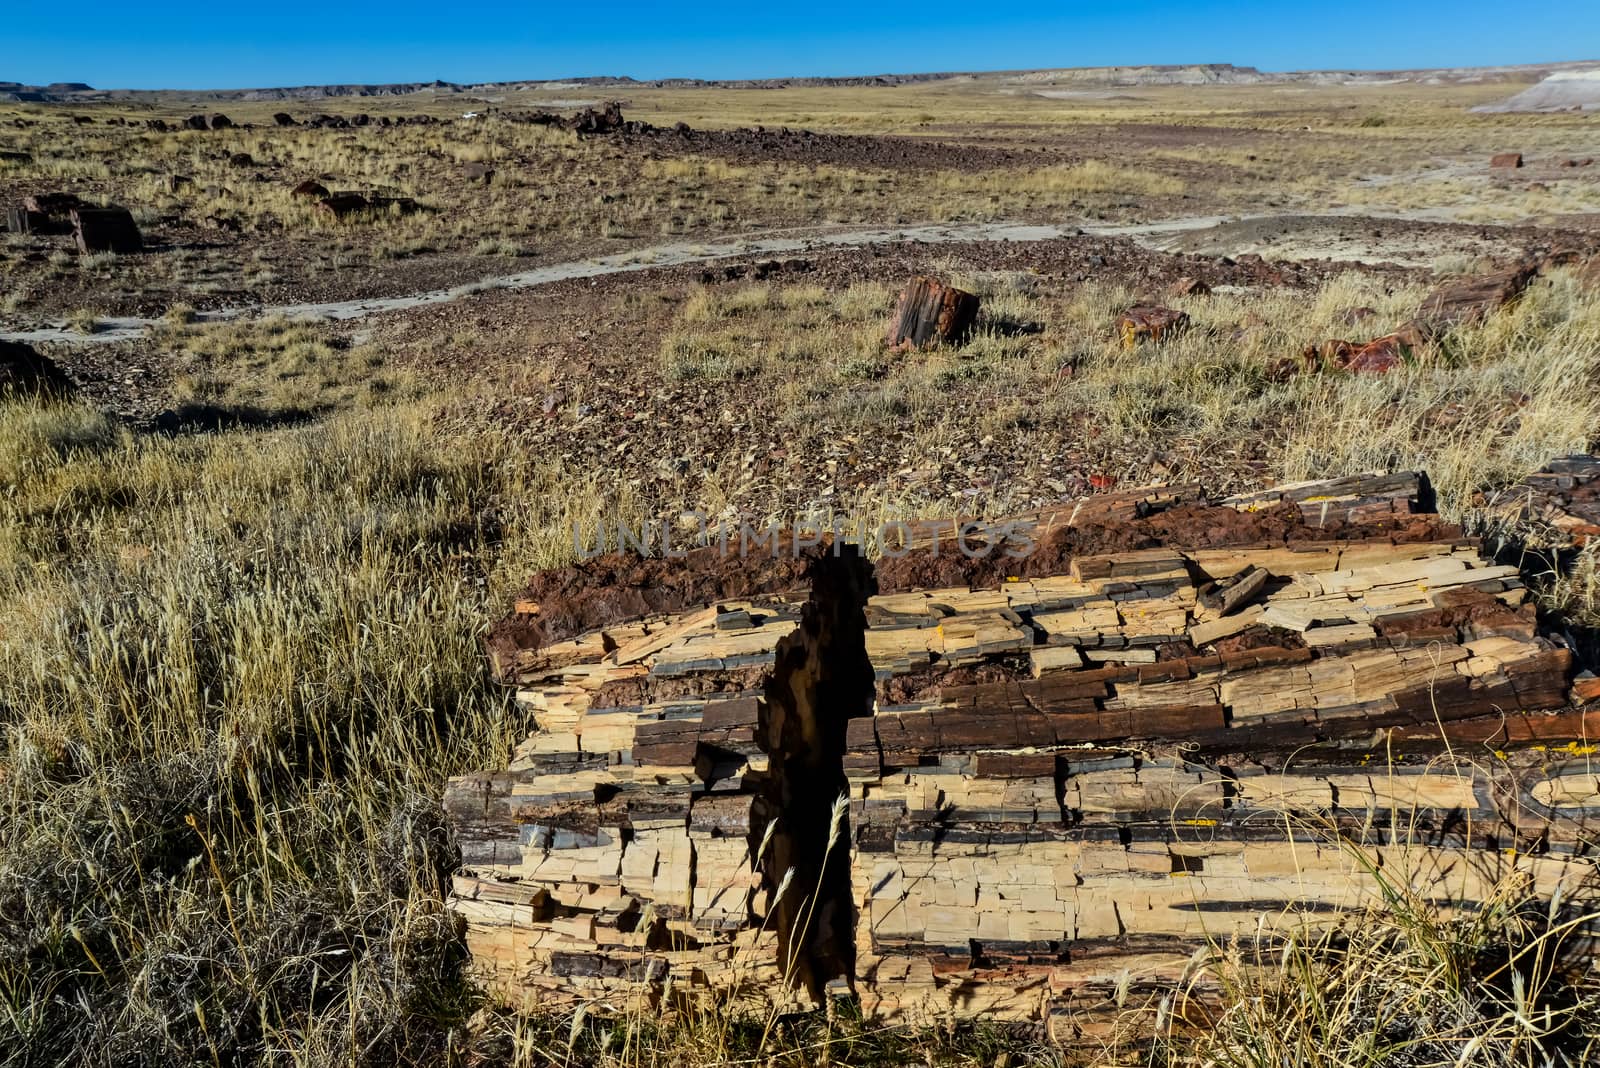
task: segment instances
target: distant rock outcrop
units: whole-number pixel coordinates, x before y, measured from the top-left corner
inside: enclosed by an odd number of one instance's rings
[[[1499,103],[1475,107],[1473,111],[1483,113],[1581,111],[1600,110],[1600,70],[1556,71],[1534,86]]]

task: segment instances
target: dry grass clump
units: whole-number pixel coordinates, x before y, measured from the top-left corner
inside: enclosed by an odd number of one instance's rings
[[[277,318],[237,323],[191,324],[183,309],[169,312],[158,328],[157,342],[180,355],[180,372],[173,392],[183,419],[228,425],[300,418],[354,406],[373,407],[415,399],[421,391],[411,374],[390,368],[378,348],[369,344],[353,345],[318,323]]]
[[[1205,1023],[1174,1046],[1162,1041],[1157,1048],[1208,1068],[1565,1068],[1588,1064],[1600,1046],[1600,983],[1588,937],[1599,916],[1559,893],[1542,899],[1527,875],[1508,875],[1479,909],[1459,912],[1433,902],[1386,874],[1373,856],[1362,861],[1383,905],[1340,918],[1339,924],[1301,927],[1282,937],[1226,947],[1210,965],[1222,991],[1220,1008],[1198,1013]]]
[[[374,413],[301,430],[170,439],[135,437],[80,407],[7,404],[0,419],[0,722],[0,916],[0,1046],[11,1063],[436,1063],[475,996],[461,977],[459,940],[440,898],[452,857],[434,800],[447,773],[497,759],[516,728],[483,678],[476,640],[486,583],[477,555],[495,534],[483,451],[441,449],[414,413]]]

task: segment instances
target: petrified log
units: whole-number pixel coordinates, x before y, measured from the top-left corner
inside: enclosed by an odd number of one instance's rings
[[[980,304],[978,297],[935,280],[920,276],[913,279],[902,293],[888,333],[889,345],[896,349],[918,349],[945,342],[958,343],[966,337],[975,322]]]
[[[74,193],[44,193],[31,195],[7,208],[7,229],[16,233],[30,233],[42,235],[72,233],[71,213],[73,209],[90,206]]]
[[[1140,305],[1130,308],[1117,319],[1117,330],[1124,346],[1130,349],[1142,341],[1161,341],[1187,328],[1190,322],[1189,317],[1185,312],[1164,307]]]
[[[372,206],[366,197],[358,193],[348,192],[337,192],[320,199],[318,209],[336,219],[342,219],[369,210]]]
[[[1508,489],[1482,497],[1478,502],[1488,516],[1502,524],[1516,527],[1525,539],[1540,545],[1561,548],[1581,547],[1600,534],[1600,456],[1576,455],[1556,459]]]
[[[234,125],[229,117],[221,113],[214,113],[207,118],[206,125],[209,129],[214,130],[232,128]]]
[[[292,127],[297,125],[296,121],[289,113],[275,113],[273,117],[274,123],[280,127]]]
[[[74,208],[71,213],[74,236],[80,252],[84,254],[107,252],[123,254],[140,252],[143,247],[142,236],[128,209],[113,206],[104,208]]]
[[[1570,652],[1540,631],[1518,574],[1422,507],[1424,481],[1402,474],[1302,483],[1209,504],[1191,489],[1133,491],[1068,503],[982,527],[950,521],[915,524],[871,573],[846,550],[781,541],[764,562],[698,549],[679,562],[616,554],[540,575],[490,641],[497,669],[540,724],[507,771],[453,779],[446,798],[464,849],[454,897],[480,968],[542,997],[638,1004],[672,988],[756,1000],[852,988],[870,1013],[895,1020],[985,1016],[1048,1022],[1059,1034],[1124,991],[1171,988],[1197,950],[1239,934],[1265,937],[1378,899],[1368,864],[1419,893],[1471,909],[1501,872],[1523,869],[1547,890],[1562,879],[1598,793],[1591,773],[1548,755],[1560,742],[1592,736],[1600,714],[1565,712]],[[1485,768],[1457,758],[1462,744],[1496,749]]]
[[[320,183],[309,179],[298,183],[291,191],[291,195],[300,198],[321,200],[330,196],[330,191]]]
[[[559,998],[629,999],[658,993],[669,978],[681,992],[701,991],[762,1004],[782,998],[790,980],[814,994],[830,980],[846,978],[851,940],[846,843],[835,841],[833,867],[824,880],[828,807],[844,786],[837,759],[844,737],[820,738],[816,702],[829,699],[837,682],[817,668],[841,638],[858,648],[864,566],[849,556],[810,552],[798,568],[758,571],[777,587],[803,575],[831,604],[801,590],[725,600],[668,616],[628,614],[634,600],[605,605],[602,590],[586,583],[601,564],[559,582],[573,593],[566,602],[547,585],[540,604],[523,599],[524,616],[549,611],[556,629],[564,616],[600,618],[611,611],[617,622],[551,642],[520,629],[526,645],[507,667],[540,730],[518,749],[509,771],[453,780],[445,796],[462,846],[463,866],[453,890],[480,967],[512,983]],[[821,832],[792,817],[822,808]],[[832,778],[813,762],[832,752]],[[717,570],[703,551],[691,569]],[[723,560],[730,574],[744,565]]]
[[[375,212],[391,212],[401,215],[410,215],[418,212],[422,209],[414,198],[377,195],[370,195],[366,198],[368,207]]]
[[[1517,299],[1538,274],[1538,265],[1532,262],[1524,262],[1508,268],[1440,286],[1424,300],[1418,319],[1438,332],[1460,325],[1479,322],[1495,311]]]
[[[1515,169],[1523,167],[1524,163],[1523,154],[1516,152],[1509,152],[1494,155],[1490,161],[1491,168],[1504,169]]]
[[[1306,347],[1301,355],[1305,369],[1379,373],[1386,373],[1432,342],[1459,326],[1477,323],[1518,298],[1539,272],[1534,262],[1524,262],[1505,269],[1439,286],[1424,299],[1417,315],[1392,333],[1364,342],[1334,339]],[[1281,360],[1279,370],[1292,374],[1293,367]]]

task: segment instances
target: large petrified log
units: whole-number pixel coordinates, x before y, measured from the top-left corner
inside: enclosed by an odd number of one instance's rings
[[[1547,890],[1567,876],[1600,788],[1579,759],[1568,762],[1600,718],[1568,707],[1569,649],[1539,632],[1516,568],[1499,565],[1458,529],[1417,510],[1426,492],[1416,475],[1309,482],[1210,504],[1191,488],[1109,494],[992,524],[918,523],[873,569],[830,544],[760,563],[699,549],[682,562],[614,556],[541,575],[490,640],[497,669],[540,724],[507,771],[455,779],[446,798],[464,848],[455,893],[479,967],[528,994],[626,1003],[694,990],[735,1001],[853,989],[869,1012],[891,1020],[983,1015],[1044,1022],[1065,1034],[1120,997],[1186,980],[1192,994],[1207,989],[1190,971],[1194,952],[1237,935],[1261,938],[1377,900],[1376,865],[1391,884],[1464,909],[1486,898],[1497,875],[1527,871]]]
[[[1457,327],[1481,322],[1498,310],[1518,299],[1538,274],[1538,263],[1526,260],[1513,266],[1437,286],[1423,301],[1417,315],[1388,334],[1361,343],[1335,338],[1308,346],[1301,354],[1306,369],[1378,373],[1388,373],[1429,343],[1439,340]]]

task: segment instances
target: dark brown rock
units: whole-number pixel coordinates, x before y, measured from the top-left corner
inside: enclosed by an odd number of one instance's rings
[[[127,209],[115,206],[103,208],[76,208],[72,212],[74,236],[81,254],[112,252],[117,254],[138,253],[143,249],[142,236]]]
[[[18,343],[0,341],[0,397],[14,395],[64,398],[71,395],[75,388],[72,382],[52,361],[40,355],[30,346]]]
[[[369,210],[372,206],[366,198],[359,193],[341,192],[322,198],[318,206],[321,211],[337,219],[343,219],[358,213]]]

